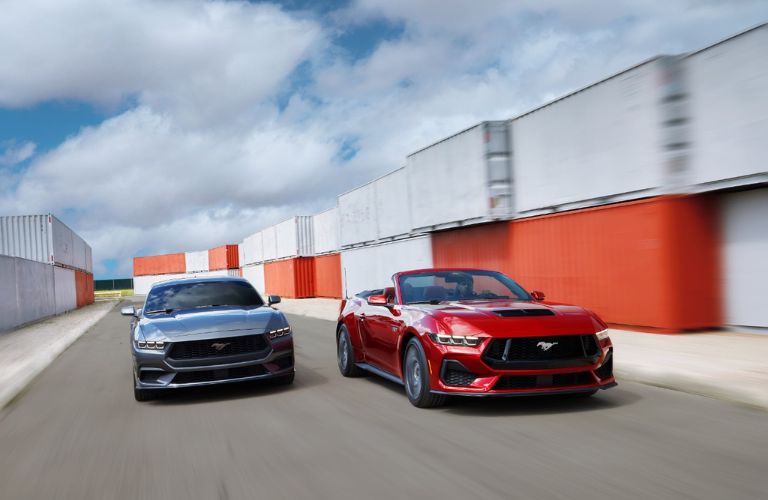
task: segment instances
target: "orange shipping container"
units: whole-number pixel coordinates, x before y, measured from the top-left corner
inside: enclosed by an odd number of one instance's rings
[[[341,258],[339,253],[332,254],[314,257],[315,267],[315,296],[319,297],[336,298],[342,298]]]
[[[134,257],[133,268],[133,275],[138,276],[168,274],[180,274],[186,272],[185,253],[176,253],[163,255],[138,257]]]
[[[506,272],[529,290],[543,290],[549,300],[581,305],[596,311],[606,322],[628,326],[637,326],[671,332],[712,327],[721,325],[719,233],[715,200],[707,196],[675,196],[657,198],[512,221],[508,235],[508,263],[502,267],[494,254],[483,257],[477,246],[500,245],[502,230],[487,240],[479,240],[472,228],[455,231],[451,238],[433,238],[434,265],[449,267],[468,265],[496,268]],[[460,231],[468,231],[463,239]]]
[[[315,272],[314,257],[300,257],[286,260],[265,263],[264,268],[265,285],[266,293],[289,298],[305,298],[314,297]]]
[[[509,274],[510,266],[510,235],[511,225],[506,222],[468,226],[463,228],[432,233],[432,243],[433,263],[434,267],[457,267],[490,269]]]
[[[93,276],[92,274],[79,271],[75,271],[76,301],[76,306],[79,308],[89,304],[94,304],[94,287]]]
[[[225,245],[208,250],[209,258],[209,270],[213,271],[214,270],[235,269],[239,268],[239,258],[238,245],[235,244],[231,245]]]

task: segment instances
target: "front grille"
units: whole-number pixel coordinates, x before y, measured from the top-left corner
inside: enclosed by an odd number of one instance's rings
[[[443,378],[444,382],[449,385],[460,386],[469,386],[476,378],[475,374],[463,371],[449,369],[444,372]]]
[[[552,368],[584,365],[594,363],[599,355],[599,349],[594,335],[568,335],[566,336],[552,336],[509,338],[502,338],[492,339],[483,355],[484,361],[493,368],[500,369],[513,369],[543,367]]]
[[[533,389],[550,388],[560,388],[572,386],[589,385],[593,384],[594,380],[588,371],[573,373],[550,375],[526,376],[501,376],[492,389],[494,390]]]
[[[256,335],[213,339],[181,342],[174,342],[168,355],[169,359],[182,360],[202,358],[231,356],[252,353],[261,351],[267,348],[267,343],[264,334]],[[216,348],[225,345],[220,349]]]
[[[253,365],[249,366],[215,370],[207,370],[188,372],[181,372],[176,375],[171,383],[175,384],[186,384],[217,381],[244,378],[266,374],[267,370],[261,365]]]

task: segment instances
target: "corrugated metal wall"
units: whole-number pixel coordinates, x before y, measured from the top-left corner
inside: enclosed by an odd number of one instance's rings
[[[147,276],[165,274],[178,274],[186,272],[186,259],[184,253],[171,254],[152,256],[134,257],[133,266],[133,276]]]
[[[301,298],[312,297],[315,295],[314,286],[315,281],[314,276],[314,258],[310,257],[300,257],[296,258],[265,263],[264,267],[265,281],[265,286],[267,294],[278,295],[289,298]]]
[[[317,255],[336,252],[340,249],[339,218],[339,210],[335,206],[334,208],[313,216],[314,250]]]
[[[231,244],[233,245],[225,245],[208,250],[208,258],[209,270],[213,271],[218,270],[235,269],[240,267],[238,245]],[[186,271],[189,272],[188,268]]]
[[[9,216],[0,217],[0,255],[5,255],[22,258],[44,263],[53,263],[66,267],[92,272],[92,265],[91,248],[85,241],[54,216],[47,215]]]
[[[188,252],[185,253],[185,267],[187,272],[204,272],[209,270],[209,251],[205,250],[204,251]]]
[[[392,286],[391,276],[396,272],[406,270],[432,267],[432,254],[430,236],[422,236],[414,238],[373,246],[350,249],[341,251],[342,274],[345,296],[351,296],[363,290]]]
[[[433,263],[435,267],[457,267],[480,268],[496,270],[509,274],[511,263],[510,259],[511,225],[506,222],[497,222],[438,232],[432,234],[432,247]]]
[[[768,308],[766,302],[768,298],[768,189],[758,189],[749,191],[726,194],[722,200],[722,212],[724,249],[723,256],[725,307],[725,320],[726,324],[768,328]]]
[[[265,278],[264,265],[262,264],[256,264],[241,268],[241,275],[250,282],[253,287],[259,292],[262,297],[266,298]]]
[[[93,274],[77,271],[76,270],[75,275],[76,295],[77,307],[82,307],[94,303],[94,289]]]
[[[77,293],[75,271],[59,267],[54,267],[54,289],[55,313],[60,314],[74,309],[78,307]]]
[[[713,200],[705,197],[667,197],[515,221],[511,225],[511,275],[529,290],[543,290],[551,300],[578,304],[594,310],[607,322],[632,326],[641,326],[673,331],[712,327],[721,324],[717,212]]]
[[[338,253],[314,257],[315,272],[314,274],[315,282],[314,288],[315,290],[315,296],[319,297],[334,298],[342,298],[342,283],[341,260],[341,255]]]

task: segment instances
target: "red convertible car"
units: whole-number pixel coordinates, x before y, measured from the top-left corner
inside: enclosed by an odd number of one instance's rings
[[[397,273],[393,277],[394,287],[367,291],[342,302],[337,329],[337,353],[339,369],[344,376],[351,377],[370,372],[405,386],[408,399],[417,407],[433,407],[442,404],[448,396],[503,396],[569,394],[588,396],[616,385],[612,369],[613,348],[604,323],[597,315],[581,307],[545,302],[542,292],[529,293],[505,275],[494,271],[471,269],[425,269]]]

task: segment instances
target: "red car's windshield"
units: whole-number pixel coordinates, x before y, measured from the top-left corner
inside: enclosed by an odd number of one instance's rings
[[[469,270],[459,271],[429,271],[399,276],[399,283],[403,304],[423,303],[458,300],[532,300],[530,296],[525,290],[512,280],[500,273],[491,271]]]

